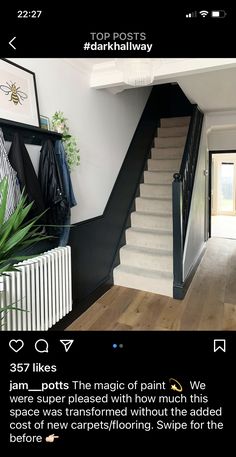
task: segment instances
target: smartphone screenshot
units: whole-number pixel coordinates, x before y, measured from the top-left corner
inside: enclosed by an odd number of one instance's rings
[[[193,443],[195,449],[205,443],[217,445],[231,437],[235,427],[232,417],[235,407],[234,380],[236,336],[236,59],[233,34],[236,18],[234,8],[206,9],[163,6],[136,19],[122,16],[116,25],[105,12],[100,22],[91,4],[82,16],[72,7],[40,7],[37,2],[27,9],[4,5],[2,17],[12,17],[7,33],[1,30],[0,81],[0,339],[2,351],[1,386],[1,444],[5,450],[55,454],[67,450],[112,452],[109,442],[117,452],[124,451],[126,442],[135,452],[144,443],[146,451],[157,446],[168,451],[180,449],[176,444]]]

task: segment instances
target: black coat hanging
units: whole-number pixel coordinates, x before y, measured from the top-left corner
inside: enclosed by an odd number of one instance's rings
[[[69,204],[64,191],[61,177],[52,141],[47,139],[41,149],[39,167],[39,172],[38,177],[42,193],[45,206],[48,209],[45,215],[47,225],[63,225],[67,221],[70,210]],[[51,235],[55,235],[60,236],[62,228],[58,227],[46,227],[47,233]]]
[[[30,214],[30,218],[38,215],[42,213],[45,209],[43,198],[40,187],[39,182],[32,163],[29,155],[25,145],[21,137],[17,131],[13,137],[13,139],[8,156],[10,162],[13,168],[16,170],[22,192],[24,188],[27,196],[27,202],[29,203],[34,202]],[[42,219],[40,219],[40,223],[44,223]]]

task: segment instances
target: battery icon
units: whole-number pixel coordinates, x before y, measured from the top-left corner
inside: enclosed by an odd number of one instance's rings
[[[224,10],[219,10],[217,11],[211,11],[211,17],[216,18],[222,18],[226,17],[226,13],[227,14]]]

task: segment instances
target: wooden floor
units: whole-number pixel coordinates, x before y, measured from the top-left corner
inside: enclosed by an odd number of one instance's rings
[[[207,249],[184,300],[180,301],[168,297],[118,286],[114,286],[96,302],[82,315],[68,327],[68,330],[236,330],[236,240],[232,240],[220,238],[211,238],[207,244]]]

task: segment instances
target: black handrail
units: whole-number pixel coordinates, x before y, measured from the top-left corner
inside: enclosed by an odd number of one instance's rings
[[[203,119],[203,114],[200,110],[197,105],[194,105],[188,132],[183,156],[179,173],[175,173],[173,176],[174,180],[172,184],[173,217],[173,262],[174,284],[174,288],[180,286],[183,282],[183,252],[187,229],[192,196],[194,182],[197,163],[199,147],[201,135]]]

